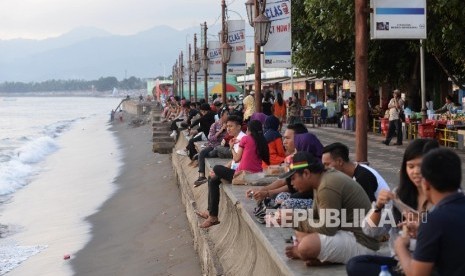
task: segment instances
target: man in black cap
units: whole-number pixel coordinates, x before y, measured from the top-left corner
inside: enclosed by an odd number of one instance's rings
[[[365,254],[374,254],[379,248],[379,242],[375,239],[367,236],[362,232],[361,224],[364,214],[368,213],[371,207],[370,200],[360,185],[345,174],[331,168],[326,170],[320,160],[306,152],[298,152],[293,156],[290,166],[290,171],[280,176],[280,178],[290,178],[294,188],[300,192],[306,192],[313,189],[314,193],[313,207],[306,220],[300,221],[296,230],[297,244],[286,248],[286,255],[290,258],[303,259],[310,265],[320,264],[324,262],[335,263],[346,263],[352,257]]]

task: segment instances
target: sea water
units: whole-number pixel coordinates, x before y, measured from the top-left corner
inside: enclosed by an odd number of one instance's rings
[[[114,181],[121,166],[121,155],[116,139],[109,129],[110,111],[118,105],[121,99],[111,98],[77,97],[18,97],[16,98],[0,98],[0,274],[17,275],[72,275],[72,270],[62,256],[76,254],[90,239],[90,225],[85,221],[86,217],[96,212],[103,203],[115,190]]]

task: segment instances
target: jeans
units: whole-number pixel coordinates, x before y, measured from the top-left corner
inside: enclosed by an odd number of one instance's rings
[[[361,275],[368,276],[376,276],[380,273],[382,265],[387,265],[392,276],[400,275],[395,269],[398,263],[399,262],[392,257],[388,257],[369,255],[360,255],[349,260],[349,261],[346,265],[347,276],[357,276]]]
[[[385,139],[386,144],[389,144],[391,140],[397,132],[397,142],[398,144],[402,144],[403,137],[402,136],[402,121],[399,119],[396,120],[390,120],[389,123],[389,129],[388,134],[386,140]]]
[[[209,179],[208,184],[208,209],[210,216],[213,216],[217,217],[219,212],[218,210],[219,206],[220,194],[219,186],[222,182],[221,183],[221,179],[231,182],[234,176],[235,170],[229,168],[221,165],[216,165],[213,169],[215,176]]]
[[[201,173],[205,174],[205,158],[209,156],[208,155],[213,149],[213,147],[206,147],[199,152],[198,156],[198,160],[199,168],[198,172]]]

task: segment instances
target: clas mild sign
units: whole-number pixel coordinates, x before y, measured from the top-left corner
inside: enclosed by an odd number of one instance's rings
[[[426,24],[426,0],[411,0],[407,1],[403,0],[371,0],[371,6],[373,11],[371,14],[371,39],[426,39],[427,35]]]

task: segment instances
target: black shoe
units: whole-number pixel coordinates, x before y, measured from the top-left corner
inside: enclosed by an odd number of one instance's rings
[[[389,142],[388,144],[387,142],[383,140],[382,142],[381,140],[381,143],[387,146],[389,146]]]
[[[194,183],[194,187],[197,187],[207,182],[207,178],[203,176],[204,177],[199,177]]]

